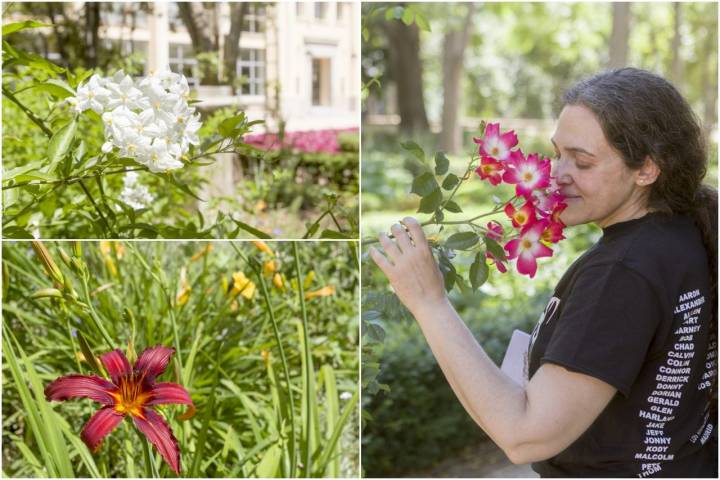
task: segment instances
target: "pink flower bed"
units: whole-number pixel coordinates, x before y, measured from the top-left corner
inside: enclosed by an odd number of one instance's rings
[[[352,128],[350,129],[333,129],[302,131],[286,132],[282,147],[298,151],[310,153],[336,153],[340,152],[340,146],[338,140],[338,135],[342,133],[358,133],[358,128]],[[281,148],[280,142],[277,134],[255,134],[244,136],[245,143],[266,150],[276,150]]]

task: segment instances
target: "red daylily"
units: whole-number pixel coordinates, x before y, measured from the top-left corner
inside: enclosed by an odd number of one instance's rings
[[[534,153],[524,157],[519,150],[517,154],[513,155],[508,163],[509,167],[504,171],[503,178],[504,182],[516,185],[516,192],[518,196],[524,196],[527,198],[531,195],[533,190],[549,187],[551,168],[550,159],[546,158],[541,159],[539,155]]]
[[[508,159],[512,148],[517,145],[518,141],[517,137],[514,131],[510,131],[500,135],[500,128],[499,123],[491,123],[486,126],[485,132],[483,138],[473,138],[474,142],[479,145],[479,155],[486,157],[491,157],[496,160],[503,161]]]
[[[45,390],[46,399],[62,401],[72,398],[89,398],[104,405],[88,420],[81,433],[81,438],[92,451],[98,451],[104,437],[110,433],[127,415],[131,416],[136,426],[154,446],[175,473],[180,474],[180,450],[172,431],[163,417],[149,407],[164,404],[189,404],[188,414],[195,412],[190,394],[179,384],[168,382],[158,382],[154,380],[164,372],[175,350],[160,345],[143,350],[132,369],[128,360],[121,350],[117,349],[103,355],[100,358],[112,381],[93,375],[70,375],[60,377],[49,384]]]
[[[482,180],[486,179],[494,186],[498,185],[502,180],[502,173],[504,166],[492,157],[487,157],[483,156],[481,160],[481,164],[476,168],[475,172],[479,175]]]
[[[537,265],[536,258],[552,256],[553,251],[541,242],[541,238],[543,230],[543,223],[537,222],[522,231],[519,238],[512,240],[506,244],[504,248],[508,253],[508,260],[518,258],[517,263],[518,272],[533,278],[537,270]]]

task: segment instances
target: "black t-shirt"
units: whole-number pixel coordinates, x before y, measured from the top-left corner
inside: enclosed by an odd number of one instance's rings
[[[699,232],[690,219],[682,216],[651,213],[639,219],[614,224],[604,229],[602,238],[573,264],[560,281],[531,337],[528,371],[531,378],[543,363],[551,363],[600,379],[619,390],[589,429],[564,451],[548,460],[533,464],[533,469],[544,477],[575,476],[660,477],[664,476],[717,477],[717,406],[711,399],[711,383],[717,371],[717,339],[709,332],[715,309],[711,298],[708,262]]]

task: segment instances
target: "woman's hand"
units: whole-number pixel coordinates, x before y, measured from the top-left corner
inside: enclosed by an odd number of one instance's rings
[[[402,222],[407,227],[407,231],[399,224],[394,224],[391,228],[395,243],[384,233],[380,235],[379,239],[386,255],[384,255],[374,248],[369,248],[369,253],[373,260],[388,278],[398,297],[416,318],[419,312],[430,310],[446,305],[447,299],[442,275],[434,258],[421,226],[413,217],[405,217]]]

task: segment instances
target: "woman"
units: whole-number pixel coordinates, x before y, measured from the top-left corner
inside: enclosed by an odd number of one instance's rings
[[[560,281],[531,338],[527,387],[519,386],[502,373],[486,355],[448,301],[441,276],[419,223],[410,217],[391,228],[395,241],[383,234],[380,239],[385,255],[373,248],[370,253],[419,324],[450,385],[469,414],[515,463],[530,463],[541,476],[666,476],[717,477],[717,412],[716,389],[717,191],[702,185],[707,159],[702,132],[687,102],[668,81],[648,72],[628,68],[602,73],[578,84],[567,92],[552,142],[556,151],[554,175],[568,206],[560,217],[567,226],[592,222],[604,229],[602,238],[573,264]]]

